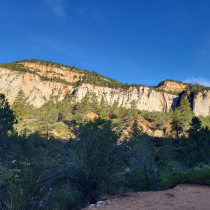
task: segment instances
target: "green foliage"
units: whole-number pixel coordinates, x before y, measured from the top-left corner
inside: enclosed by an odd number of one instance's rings
[[[178,155],[176,150],[174,148],[173,144],[173,140],[171,139],[166,138],[162,138],[161,140],[160,138],[160,144],[158,150],[156,150],[156,160],[160,167],[161,168],[165,169],[170,162],[174,161],[174,158],[175,160],[177,155]]]
[[[176,107],[171,117],[172,120],[170,124],[171,124],[171,131],[175,131],[176,133],[176,137],[177,141],[179,139],[179,135],[183,130],[183,118],[180,112]]]
[[[187,130],[189,127],[190,121],[191,123],[192,118],[194,115],[194,114],[190,106],[190,103],[188,99],[187,98],[186,96],[181,102],[180,106],[178,108],[179,111],[181,116],[182,116],[182,124],[183,130]]]
[[[32,134],[27,137],[25,132],[16,139],[17,149],[15,159],[16,160],[13,167],[15,168],[15,177],[18,177],[14,181],[16,188],[13,204],[19,206],[20,209],[38,209],[40,202],[44,197],[43,197],[46,190],[46,183],[41,181],[46,170],[46,165],[47,161],[45,153],[46,149],[46,141],[37,133]]]
[[[16,119],[14,113],[10,108],[9,104],[4,94],[0,94],[0,138],[2,135],[6,135],[6,134],[9,130],[13,130],[13,125],[16,121]]]
[[[200,184],[209,185],[210,183],[210,166],[206,165],[202,168],[195,167],[184,171],[180,169],[174,168],[172,172],[163,174],[161,177],[161,187],[163,187],[165,189],[173,187],[180,183],[185,183]],[[177,165],[177,163],[174,164]],[[170,168],[170,165],[169,166]]]
[[[140,135],[142,133],[143,129],[142,127],[139,128],[137,120],[134,120],[134,122],[131,128],[131,132],[130,133],[131,137],[135,138],[136,137]]]
[[[8,198],[9,197],[11,196],[14,190],[14,187],[12,183],[12,177],[14,176],[12,171],[9,171],[7,167],[2,166],[1,162],[0,165],[0,209],[5,209],[5,210],[9,209],[9,205]]]
[[[111,186],[116,183],[120,174],[124,169],[127,158],[126,151],[127,153],[128,149],[124,143],[117,145],[117,140],[119,139],[119,135],[111,129],[111,122],[98,118],[93,121],[89,121],[85,124],[80,126],[79,140],[72,145],[74,149],[72,150],[61,149],[63,156],[61,160],[62,162],[60,166],[58,166],[57,173],[60,172],[62,179],[61,177],[60,181],[69,180],[71,184],[73,184],[81,195],[83,199],[91,203],[95,203],[99,200],[101,196],[105,195],[109,191]]]
[[[197,166],[210,163],[210,140],[209,142],[210,136],[210,131],[208,127],[204,128],[201,128],[201,122],[198,117],[193,117],[191,122],[190,125],[191,126],[187,132],[189,134],[188,138],[183,138],[182,142],[183,148],[183,162],[189,167]]]
[[[12,110],[13,110],[16,116],[16,119],[19,120],[23,120],[26,116],[30,114],[30,110],[32,109],[32,106],[29,106],[27,102],[27,100],[24,93],[22,89],[18,92],[18,94],[12,106]]]
[[[113,105],[108,105],[103,96],[100,105],[95,94],[87,93],[82,102],[75,102],[74,96],[68,94],[63,101],[58,101],[58,97],[53,97],[40,108],[31,110],[37,121],[25,120],[24,125],[28,129],[18,134],[13,131],[13,125],[15,121],[15,117],[4,95],[1,94],[0,107],[1,126],[0,141],[1,156],[0,163],[0,207],[7,209],[54,209],[58,210],[71,209],[80,209],[91,203],[96,203],[103,195],[134,191],[157,190],[166,189],[180,183],[210,184],[210,129],[204,125],[208,124],[208,117],[193,117],[187,98],[181,101],[181,105],[168,115],[164,113],[140,111],[136,109],[135,100],[131,104],[131,108],[127,109],[121,106],[115,101]],[[171,119],[172,130],[178,133],[179,144],[174,144],[174,139],[168,135],[164,138],[153,138],[144,133],[138,123],[140,117],[150,122],[152,129],[164,129],[166,123]],[[77,135],[66,143],[52,137],[48,133],[56,130],[62,140],[64,125]],[[88,121],[84,115],[92,111],[105,119],[100,118]],[[131,133],[120,142],[122,138],[120,131],[131,127]],[[36,124],[37,128],[41,133],[30,131],[32,124]],[[187,135],[179,138],[183,127]],[[19,94],[23,100],[23,105],[25,101],[23,94]],[[46,134],[44,139],[42,133]]]
[[[130,163],[129,170],[127,173],[128,184],[128,188],[130,188],[135,191],[156,190],[158,186],[158,182],[157,169],[155,165],[154,158],[155,160],[155,148],[151,145],[150,144],[150,138],[146,134],[142,134],[142,135],[135,136],[134,138],[130,139],[131,148],[130,152],[132,157]]]

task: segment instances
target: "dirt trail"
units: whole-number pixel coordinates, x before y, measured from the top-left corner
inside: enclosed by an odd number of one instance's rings
[[[109,196],[107,200],[99,204],[93,205],[85,209],[95,210],[93,209],[102,210],[210,210],[210,186],[201,186],[197,185],[179,184],[175,188],[162,191],[150,192],[129,193],[121,195],[113,196]]]

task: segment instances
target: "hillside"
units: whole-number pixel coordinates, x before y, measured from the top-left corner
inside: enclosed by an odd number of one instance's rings
[[[50,96],[58,96],[58,101],[63,100],[66,94],[69,93],[75,95],[77,102],[84,98],[87,92],[96,94],[99,102],[100,102],[103,95],[108,104],[113,104],[115,100],[121,106],[128,108],[130,107],[130,103],[135,100],[136,102],[137,110],[158,111],[167,113],[171,108],[174,109],[184,97],[188,97],[191,103],[191,106],[196,116],[200,115],[207,116],[209,115],[210,97],[209,87],[205,87],[200,85],[195,85],[169,80],[161,81],[157,87],[147,87],[143,85],[132,84],[132,85],[121,83],[113,79],[101,75],[95,72],[92,72],[74,67],[46,61],[34,60],[23,60],[7,64],[0,64],[0,91],[7,95],[8,100],[12,104],[20,89],[22,89],[29,103],[37,107],[41,107],[45,102],[49,100]]]
[[[93,72],[37,60],[31,61],[26,60],[9,64],[1,64],[0,71],[0,146],[1,151],[0,164],[0,207],[13,210],[18,206],[19,209],[47,209],[63,210],[68,209],[79,210],[91,204],[93,209],[98,201],[109,198],[97,207],[103,209],[145,209],[155,209],[172,206],[179,209],[203,207],[204,210],[209,203],[191,201],[186,193],[193,195],[193,187],[185,188],[176,188],[165,191],[181,183],[210,185],[210,124],[209,107],[210,91],[201,85],[194,86],[180,82],[169,80],[162,81],[157,87],[147,87],[143,85],[130,85],[117,82]],[[201,196],[206,193],[206,186],[198,189]],[[183,201],[182,206],[175,200]],[[97,84],[93,84],[94,78]]]

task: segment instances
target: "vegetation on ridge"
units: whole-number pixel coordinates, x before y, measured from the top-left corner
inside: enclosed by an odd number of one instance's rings
[[[18,71],[26,73],[26,72],[38,75],[41,79],[41,80],[46,81],[58,82],[77,87],[83,84],[90,84],[104,87],[115,88],[120,88],[123,90],[127,90],[131,87],[141,87],[139,86],[148,87],[142,84],[131,84],[118,82],[117,80],[104,76],[94,71],[90,71],[81,69],[74,66],[70,66],[62,64],[49,61],[40,60],[34,59],[26,59],[24,60],[16,61],[16,62],[0,64],[0,67],[5,68],[16,71]],[[64,79],[62,79],[58,76],[49,78],[50,77],[40,75],[39,71],[38,69],[34,70],[29,69],[24,67],[23,63],[33,63],[41,65],[51,66],[52,67],[59,68],[65,71],[70,71],[81,74],[84,74],[84,76],[80,76],[79,80],[76,82],[68,82]],[[186,85],[185,89],[193,93],[195,92],[199,92],[205,90],[210,90],[210,87],[208,87],[198,84],[195,85],[169,79],[164,80],[164,81],[160,82],[158,86],[147,86],[152,90],[154,90],[158,92],[164,92],[176,95],[182,94],[180,93],[179,93],[167,90],[167,91],[162,88],[159,87],[160,84],[165,81],[171,81],[181,84]]]

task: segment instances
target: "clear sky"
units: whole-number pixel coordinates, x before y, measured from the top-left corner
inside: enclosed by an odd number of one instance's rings
[[[94,71],[122,82],[135,83],[149,85],[157,85],[161,80],[170,79],[195,83],[201,83],[210,87],[210,0],[5,0],[0,2],[0,63],[5,63],[15,61],[22,59],[36,59],[47,60],[61,63],[92,71]]]

